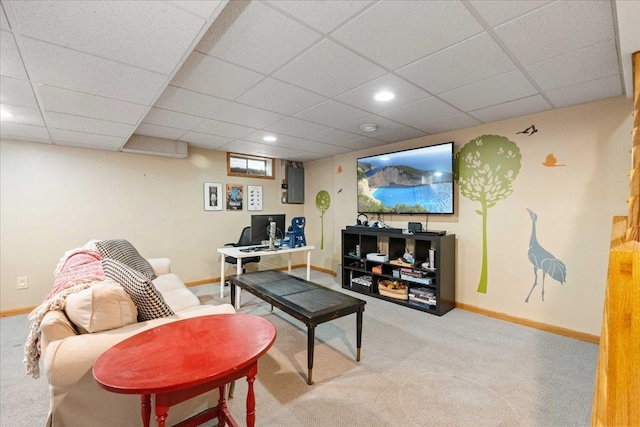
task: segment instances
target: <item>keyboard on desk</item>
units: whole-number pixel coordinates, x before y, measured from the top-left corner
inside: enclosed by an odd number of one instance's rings
[[[269,247],[265,245],[263,246],[257,246],[244,248],[240,249],[240,252],[254,252],[265,251],[269,250]]]

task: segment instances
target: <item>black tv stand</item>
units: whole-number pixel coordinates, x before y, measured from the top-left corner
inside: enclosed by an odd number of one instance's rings
[[[413,234],[421,235],[434,236],[443,236],[447,234],[447,232],[443,230],[425,230],[423,231],[413,231]]]

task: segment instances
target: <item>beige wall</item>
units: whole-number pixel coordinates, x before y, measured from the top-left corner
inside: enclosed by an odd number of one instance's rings
[[[203,211],[203,182],[213,182],[263,186],[263,211],[258,213],[286,213],[288,219],[303,215],[303,205],[288,205],[280,203],[280,181],[226,177],[226,153],[190,148],[188,159],[176,159],[20,142],[1,141],[0,146],[0,230],[1,310],[17,309],[40,304],[53,284],[53,270],[64,251],[84,245],[90,239],[124,238],[132,242],[144,257],[171,257],[173,270],[186,282],[220,277],[218,247],[237,240],[243,227],[250,225],[250,215],[245,206],[243,212]],[[259,268],[264,269],[286,265],[286,257],[279,256],[264,259]],[[17,290],[16,281],[18,276],[29,276],[29,289]],[[280,162],[276,161],[276,176],[280,177]],[[303,257],[295,257],[294,262],[303,262]],[[227,275],[234,269],[227,267]]]
[[[522,154],[522,167],[513,185],[513,194],[488,210],[488,290],[486,294],[477,293],[477,288],[481,270],[482,244],[481,217],[474,212],[480,205],[457,194],[455,216],[429,216],[429,228],[446,230],[457,235],[456,301],[476,307],[599,336],[607,265],[611,220],[614,215],[627,215],[626,200],[629,194],[628,179],[632,101],[619,97],[568,108],[541,113],[365,150],[334,157],[332,165],[326,159],[305,164],[307,176],[314,176],[312,194],[319,189],[328,189],[332,198],[331,214],[334,222],[333,249],[328,248],[326,235],[323,261],[327,266],[332,249],[334,266],[340,262],[340,230],[356,221],[356,159],[363,156],[450,141],[454,141],[456,152],[471,139],[486,134],[504,135],[517,144]],[[545,281],[545,302],[541,301],[541,271],[538,284],[528,303],[524,301],[534,282],[533,268],[526,257],[532,225],[527,207],[538,214],[537,237],[543,247],[567,265],[567,281],[563,286],[548,276]],[[423,215],[414,217],[394,215],[384,217],[386,224],[406,229],[408,221],[426,222]],[[548,153],[553,153],[564,167],[549,168],[542,165]],[[531,136],[515,134],[534,124],[539,131]],[[308,217],[313,208],[307,203],[305,213]]]

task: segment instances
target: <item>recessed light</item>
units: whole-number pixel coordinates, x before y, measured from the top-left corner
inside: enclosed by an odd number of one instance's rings
[[[378,129],[378,126],[375,124],[364,124],[360,126],[360,129],[364,132],[372,132]]]
[[[3,109],[0,109],[0,119],[5,119],[13,117],[13,114]]]
[[[274,136],[268,135],[270,136],[267,136],[263,137],[263,140],[269,142],[273,142],[277,140],[278,139]]]
[[[396,95],[392,93],[387,91],[381,91],[374,96],[374,99],[378,101],[388,101],[394,98],[395,96]]]

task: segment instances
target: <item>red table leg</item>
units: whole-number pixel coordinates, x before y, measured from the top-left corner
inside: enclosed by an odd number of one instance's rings
[[[255,423],[255,406],[254,385],[255,377],[257,374],[257,362],[250,369],[247,378],[248,386],[247,401],[246,405],[247,411],[246,419],[247,423],[247,427],[254,427]]]
[[[142,395],[141,396],[141,411],[142,419],[144,427],[149,427],[150,423],[151,406],[150,403],[150,395],[148,394],[144,394]]]

